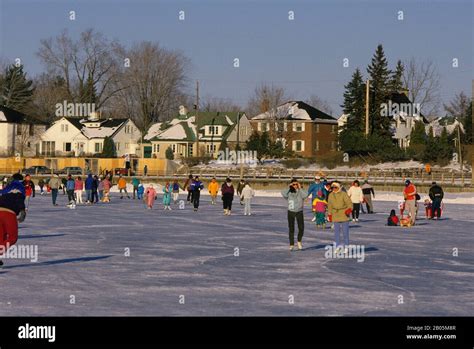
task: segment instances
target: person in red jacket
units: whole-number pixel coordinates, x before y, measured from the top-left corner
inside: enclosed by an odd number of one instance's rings
[[[414,225],[416,220],[417,206],[416,201],[417,203],[417,191],[415,186],[411,181],[407,179],[405,182],[405,188],[403,192],[403,193],[405,200],[405,210],[409,211],[411,225]]]
[[[395,210],[392,209],[390,213],[390,215],[387,220],[387,225],[390,226],[398,226],[399,224],[399,219],[396,214]]]
[[[25,210],[28,211],[30,198],[33,197],[35,197],[35,185],[31,178],[29,174],[27,174],[23,183],[25,190]]]

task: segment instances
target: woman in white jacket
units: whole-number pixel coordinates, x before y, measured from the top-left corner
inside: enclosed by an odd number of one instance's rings
[[[355,180],[350,188],[347,192],[351,200],[353,205],[352,216],[352,221],[354,222],[358,222],[359,220],[360,207],[364,199],[363,193],[358,180]]]
[[[242,190],[241,195],[241,200],[243,201],[244,205],[244,215],[251,215],[251,200],[255,194],[253,189],[250,186],[248,182],[247,182]]]

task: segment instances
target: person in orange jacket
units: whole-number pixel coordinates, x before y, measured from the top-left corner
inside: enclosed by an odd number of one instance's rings
[[[130,199],[130,197],[127,191],[127,183],[125,179],[121,176],[120,176],[118,181],[117,184],[120,194],[120,199],[123,199],[123,191],[126,194],[128,199]]]
[[[403,193],[405,201],[405,209],[408,210],[410,217],[410,221],[411,225],[414,225],[416,220],[417,208],[417,195],[418,197],[417,191],[415,186],[411,181],[407,179],[405,182],[405,187],[403,191]]]
[[[208,190],[211,197],[211,204],[214,205],[216,204],[216,199],[219,189],[219,184],[217,183],[216,178],[212,178],[212,179],[208,186]]]

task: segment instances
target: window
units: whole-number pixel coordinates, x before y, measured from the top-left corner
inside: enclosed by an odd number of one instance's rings
[[[303,132],[305,129],[305,124],[303,123],[293,123],[293,131],[296,132]]]
[[[193,144],[188,144],[188,156],[193,156]]]
[[[61,124],[61,132],[68,132],[68,124]]]
[[[176,151],[176,144],[172,144],[172,150],[174,154]]]
[[[215,152],[217,148],[216,144],[207,144],[207,153],[209,153],[210,154]]]
[[[53,141],[42,141],[41,154],[43,155],[50,156],[54,156],[55,154],[55,142]]]
[[[120,142],[116,142],[115,145],[116,150],[119,151],[120,149]]]
[[[160,145],[158,144],[153,144],[153,151],[154,153],[158,153],[160,150]]]
[[[17,132],[15,133],[18,135],[22,135],[22,125],[18,124],[16,128]]]
[[[319,141],[316,141],[316,145],[315,150],[318,151],[319,151],[320,147],[319,149]]]
[[[132,125],[126,125],[125,128],[124,132],[127,134],[132,134],[134,131],[134,129]]]
[[[102,152],[102,143],[95,143],[95,152],[98,153]]]
[[[27,142],[27,147],[30,148],[31,148],[31,143],[29,142]]]
[[[304,151],[304,141],[300,140],[295,140],[297,141],[293,141],[293,151],[300,152]]]
[[[66,152],[70,152],[72,148],[71,143],[69,142],[64,142],[63,145],[63,151]]]

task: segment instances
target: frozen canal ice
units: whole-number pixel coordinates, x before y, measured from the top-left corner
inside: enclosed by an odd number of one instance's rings
[[[333,230],[315,230],[308,203],[305,213],[304,251],[291,253],[288,248],[285,200],[281,198],[255,197],[253,206],[254,216],[243,216],[243,207],[235,200],[232,217],[223,217],[221,201],[212,207],[207,196],[202,197],[200,211],[195,213],[188,204],[184,210],[162,211],[161,194],[153,211],[145,210],[142,202],[114,197],[111,203],[67,209],[65,195],[59,198],[62,206],[53,207],[49,196],[38,196],[32,200],[26,221],[20,225],[18,245],[38,245],[39,259],[35,264],[28,260],[8,259],[0,273],[2,295],[0,302],[0,316],[159,315],[272,315],[335,316],[339,315],[470,316],[474,315],[474,269],[472,205],[447,204],[444,221],[419,220],[419,224],[411,228],[385,227],[386,217],[391,208],[397,208],[397,202],[375,201],[377,214],[361,215],[360,223],[351,223],[351,243],[365,245],[365,260],[325,258],[325,246],[333,242]]]

